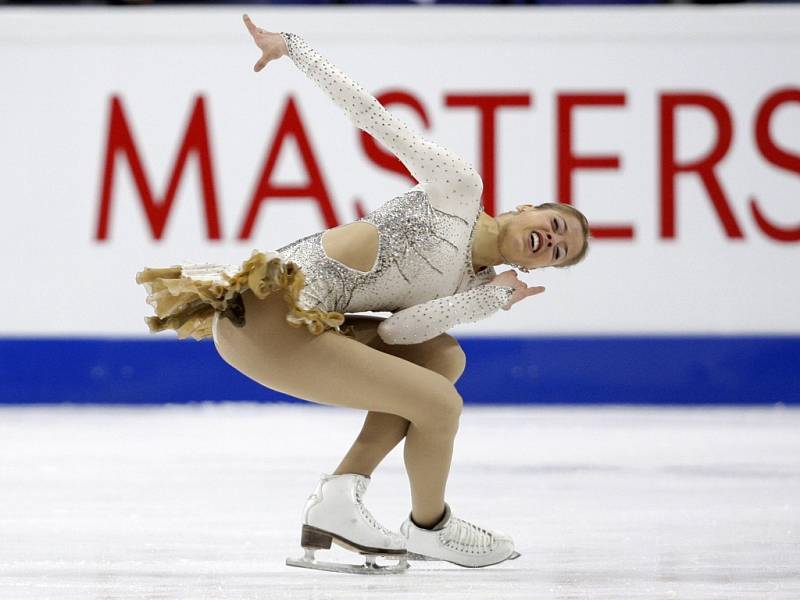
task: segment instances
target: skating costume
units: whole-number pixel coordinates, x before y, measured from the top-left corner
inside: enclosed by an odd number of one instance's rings
[[[246,319],[241,294],[249,289],[259,298],[281,291],[288,307],[287,322],[317,335],[330,329],[346,335],[344,314],[369,310],[394,313],[378,325],[378,335],[389,344],[414,344],[433,338],[456,324],[482,319],[507,304],[514,288],[489,284],[496,274],[491,266],[476,274],[472,266],[471,251],[476,223],[481,212],[482,181],[476,171],[460,157],[412,132],[405,124],[383,108],[377,100],[293,33],[283,33],[292,61],[348,115],[353,124],[372,135],[398,157],[420,183],[359,220],[374,226],[378,235],[378,252],[369,271],[360,271],[326,255],[322,242],[324,232],[315,233],[271,252],[256,251],[242,266],[183,264],[165,269],[147,269],[137,275],[137,281],[146,286],[157,316],[147,319],[151,330],[175,329],[180,337],[209,337],[218,314],[241,326]],[[398,535],[382,526],[362,503],[370,479],[358,474],[324,475],[304,506],[301,537],[304,556],[286,561],[293,566],[353,573],[398,573],[408,569],[407,560],[445,560],[464,566],[484,566],[518,557],[509,538],[452,516],[448,505],[441,521],[430,530],[419,528],[408,518]],[[364,565],[339,564],[316,560],[315,552],[330,549],[332,542],[365,556]],[[378,564],[377,557],[398,561],[388,565]]]
[[[294,326],[305,326],[315,335],[331,329],[343,334],[344,314],[366,311],[394,313],[379,324],[378,333],[389,344],[412,344],[430,339],[458,324],[483,319],[507,304],[514,288],[487,284],[497,275],[491,266],[476,273],[472,267],[471,250],[476,222],[482,210],[480,176],[466,161],[446,149],[421,137],[388,111],[375,98],[295,34],[283,33],[292,61],[339,106],[356,126],[372,135],[396,155],[420,183],[359,220],[373,225],[378,231],[378,254],[370,271],[359,271],[327,256],[321,241],[324,232],[315,233],[271,252],[256,251],[242,266],[183,264],[165,269],[146,269],[137,275],[137,281],[148,288],[148,300],[158,315],[147,320],[152,331],[175,329],[181,338],[191,336],[198,339],[211,335],[211,320],[216,311],[240,324],[245,320],[239,295],[248,288],[260,299],[275,291],[282,291],[288,307],[287,322]]]

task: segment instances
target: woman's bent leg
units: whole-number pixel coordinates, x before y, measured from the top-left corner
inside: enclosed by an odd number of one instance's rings
[[[399,357],[438,373],[454,384],[463,372],[466,362],[464,353],[457,341],[446,333],[422,343],[407,345],[390,345],[383,342],[377,333],[377,327],[384,319],[380,317],[355,315],[347,317],[347,325],[352,327],[357,340],[373,348]],[[367,415],[360,433],[333,474],[356,473],[369,476],[383,459],[407,434],[409,423],[406,419],[395,415],[370,411]]]
[[[411,489],[413,518],[420,525],[434,524],[444,512],[444,494],[452,455],[453,439],[457,431],[462,407],[461,397],[448,379],[439,374],[401,358],[379,351],[356,340],[330,331],[315,337],[303,328],[292,328],[285,320],[287,307],[277,292],[260,301],[248,292],[243,295],[246,314],[246,325],[239,329],[226,319],[220,319],[216,328],[215,343],[221,356],[232,366],[265,386],[309,401],[397,415],[410,422],[404,453]]]
[[[356,439],[334,472],[335,475],[353,473],[370,476],[378,465],[395,447],[407,434],[410,423],[406,418],[395,415],[373,411],[368,411],[363,426]]]

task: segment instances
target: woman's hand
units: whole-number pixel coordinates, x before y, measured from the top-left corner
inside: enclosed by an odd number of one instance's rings
[[[546,290],[543,286],[528,287],[526,283],[517,279],[517,271],[510,269],[496,276],[489,284],[501,286],[512,287],[514,290],[507,304],[503,306],[503,310],[509,310],[513,304],[529,296],[540,294]]]
[[[264,68],[269,61],[276,59],[288,54],[288,48],[283,37],[280,33],[272,32],[257,27],[245,13],[243,20],[257,47],[262,50],[262,57],[254,64],[254,71],[258,72]]]

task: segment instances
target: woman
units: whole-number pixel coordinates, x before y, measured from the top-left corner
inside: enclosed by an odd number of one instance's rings
[[[369,411],[360,434],[333,474],[323,476],[305,506],[301,542],[307,557],[289,564],[336,570],[360,569],[314,561],[314,550],[336,543],[368,556],[366,570],[375,570],[374,556],[392,556],[401,560],[392,570],[405,568],[405,559],[445,560],[465,567],[489,566],[519,556],[509,535],[476,526],[454,516],[443,498],[463,401],[453,385],[465,367],[465,356],[456,340],[444,332],[455,324],[478,320],[545,290],[519,281],[513,269],[497,275],[492,266],[505,263],[523,269],[573,265],[584,257],[588,246],[588,223],[583,215],[565,204],[525,205],[493,218],[481,210],[482,179],[468,163],[446,149],[420,137],[382,107],[378,101],[295,34],[260,30],[245,14],[244,23],[262,54],[253,70],[260,71],[271,61],[286,55],[345,111],[354,124],[377,138],[399,158],[420,183],[358,221],[305,237],[273,252],[257,252],[240,267],[186,264],[166,269],[145,269],[136,279],[147,286],[157,316],[148,320],[152,330],[176,329],[180,337],[213,337],[219,355],[236,369],[265,386],[309,401]],[[410,482],[413,509],[397,534],[380,525],[363,505],[363,496],[375,466],[405,437],[404,458]],[[388,319],[345,314],[366,311],[392,311]]]

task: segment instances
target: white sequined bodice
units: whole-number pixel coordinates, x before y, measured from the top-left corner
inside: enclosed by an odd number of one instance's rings
[[[308,282],[301,297],[307,306],[321,306],[326,310],[339,312],[396,311],[469,289],[493,276],[494,270],[484,270],[478,275],[474,274],[471,264],[471,245],[474,223],[433,208],[423,190],[411,189],[358,220],[373,224],[378,232],[379,247],[375,263],[369,271],[359,271],[327,256],[321,242],[323,232],[318,232],[276,250],[285,258],[301,266]]]
[[[475,224],[482,209],[481,201],[482,181],[473,167],[461,157],[414,132],[402,121],[387,111],[371,94],[323,57],[297,34],[283,33],[292,61],[344,111],[355,125],[379,140],[397,156],[420,183],[409,191],[392,199],[360,219],[374,225],[378,231],[378,255],[370,271],[359,271],[327,256],[322,245],[322,231],[308,236],[276,250],[283,257],[299,265],[305,274],[306,285],[299,297],[305,308],[319,307],[335,312],[389,311],[396,313],[379,324],[378,333],[387,343],[416,343],[435,336],[456,324],[484,318],[506,304],[513,291],[510,287],[487,284],[496,274],[491,266],[477,274],[473,271],[471,252]]]

